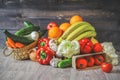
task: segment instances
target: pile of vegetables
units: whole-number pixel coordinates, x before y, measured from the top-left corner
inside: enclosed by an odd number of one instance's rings
[[[115,50],[112,44],[111,47],[112,48],[107,47],[110,45],[105,45],[108,43],[102,43],[102,44],[95,38],[96,34],[95,28],[89,23],[84,21],[83,20],[81,16],[76,15],[71,18],[70,17],[70,22],[66,22],[59,25],[58,24],[54,22],[50,22],[47,26],[46,30],[40,30],[40,27],[35,25],[28,21],[24,21],[24,27],[15,32],[15,34],[12,34],[6,30],[5,29],[4,33],[7,39],[6,40],[6,44],[8,47],[15,48],[22,48],[37,40],[37,46],[29,51],[29,58],[33,61],[38,61],[39,64],[46,65],[50,65],[54,67],[63,68],[72,67],[72,58],[73,56],[90,54],[95,53],[103,52],[108,53],[105,55],[109,55],[112,61],[111,65],[117,65],[118,63],[118,57],[115,53]],[[99,66],[102,65],[103,62],[107,62],[105,61],[105,57],[101,55],[96,55],[94,56],[89,56],[81,58],[76,59],[76,67],[80,69],[83,69],[87,67]],[[44,32],[48,31],[48,36],[44,37],[41,37],[46,33]],[[112,49],[113,51],[114,52],[110,52],[110,50],[108,49]],[[109,72],[111,71],[107,71],[105,72]],[[103,71],[105,71],[104,68]]]
[[[4,30],[3,33],[5,34],[6,38],[6,46],[13,49],[19,49],[23,48],[36,41],[40,38],[45,34],[47,30],[40,30],[40,27],[39,26],[35,26],[35,25],[28,21],[24,21],[24,27],[20,29],[13,34],[8,31],[9,30]],[[27,52],[24,53],[28,54],[30,59],[34,61],[36,61],[36,48],[32,49],[31,49]]]
[[[40,30],[40,27],[38,26],[33,25],[31,22],[25,21],[24,22],[24,26],[26,26],[22,28],[15,32],[15,34],[13,34],[9,32],[6,30],[3,31],[4,35],[5,34],[7,41],[6,39],[6,44],[8,47],[15,48],[21,48],[27,45],[28,45],[36,40],[38,40],[41,36],[45,34],[46,30]]]

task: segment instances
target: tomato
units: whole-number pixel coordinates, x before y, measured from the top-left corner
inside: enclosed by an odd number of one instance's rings
[[[105,60],[103,56],[104,55],[99,54],[94,56],[95,60],[95,64],[97,65],[101,65]]]
[[[103,71],[107,73],[110,73],[112,71],[113,65],[110,63],[104,63],[106,62],[102,63],[102,67],[101,65],[102,71]]]
[[[95,43],[93,46],[93,51],[97,53],[98,52],[102,52],[103,48],[100,43]]]
[[[81,53],[85,53],[86,54],[91,52],[93,47],[93,46],[92,42],[88,39],[86,38],[82,38],[84,39],[79,40],[80,48]]]
[[[79,69],[83,69],[87,67],[87,60],[84,58],[78,58],[76,61],[76,67]]]
[[[94,66],[95,61],[93,56],[88,56],[84,58],[87,60],[87,66],[91,67]]]
[[[47,26],[47,30],[48,30],[53,27],[58,27],[58,24],[54,22],[50,22]]]

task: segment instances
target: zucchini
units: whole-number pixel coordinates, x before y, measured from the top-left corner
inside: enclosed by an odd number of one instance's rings
[[[34,27],[34,23],[33,25],[32,23],[28,21],[24,21],[24,26],[27,27]]]
[[[3,31],[3,32],[6,36],[7,37],[11,38],[12,40],[16,42],[20,42],[24,44],[29,44],[35,41],[33,40],[32,39],[20,36],[15,36],[17,35],[12,34],[6,30]]]
[[[26,27],[22,28],[16,32],[15,31],[15,35],[20,36],[28,35],[29,34],[33,31],[39,31],[40,27],[39,26],[35,26],[33,27]]]
[[[59,61],[57,65],[59,69],[60,68],[65,68],[73,66],[72,65],[72,59],[70,58],[67,59]]]

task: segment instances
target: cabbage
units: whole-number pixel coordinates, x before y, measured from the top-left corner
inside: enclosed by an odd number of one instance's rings
[[[112,43],[113,42],[104,42],[101,44],[103,47],[103,52],[104,52],[108,55],[110,60],[113,65],[117,65],[119,63],[118,60],[118,54],[117,56],[116,51]]]
[[[79,42],[74,40],[72,41],[63,40],[58,47],[57,53],[61,53],[64,57],[70,58],[74,55],[76,55],[80,53],[80,47]]]

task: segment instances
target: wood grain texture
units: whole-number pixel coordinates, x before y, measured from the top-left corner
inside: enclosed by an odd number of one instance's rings
[[[0,0],[0,22],[0,48],[4,47],[5,45],[5,37],[3,33],[2,32],[3,29],[6,29],[13,33],[24,26],[23,25],[24,20],[26,20],[30,21],[36,25],[39,25],[41,29],[46,29],[47,24],[52,21],[56,22],[60,25],[63,22],[68,22],[70,18],[70,16],[77,14],[82,16],[84,20],[89,22],[95,27],[98,34],[97,39],[101,41],[99,42],[108,41],[112,41],[117,51],[120,51],[120,47],[118,42],[120,42],[119,34],[120,30],[120,11],[119,0],[114,1],[114,0],[107,1],[97,0],[98,1],[94,0],[70,0],[72,1],[66,0],[51,0],[47,1],[31,0]]]
[[[120,36],[119,38],[120,32],[120,5],[119,7],[120,0],[111,0],[107,1],[103,0],[0,0],[0,80],[119,80],[120,78]],[[2,31],[6,29],[12,33],[23,27],[23,23],[25,19],[26,20],[30,21],[36,25],[39,25],[41,29],[46,29],[47,24],[52,21],[57,22],[59,25],[63,22],[67,22],[71,18],[69,17],[76,14],[81,15],[84,19],[84,20],[89,22],[95,27],[98,34],[97,35],[97,39],[101,42],[107,41],[109,42],[113,42],[114,46],[117,51],[117,53],[119,56],[119,65],[114,67],[112,72],[108,74],[101,71],[101,69],[88,70],[82,71],[78,71],[72,68],[61,69],[50,67],[52,66],[45,66],[38,64],[40,63],[30,61],[30,60],[19,61],[15,60],[10,56],[8,57],[4,57],[2,53],[3,47],[5,47],[5,36]]]
[[[39,63],[28,60],[20,61],[14,60],[13,57],[9,56],[10,57],[4,57],[2,53],[2,51],[0,48],[0,80],[81,80],[79,79],[86,80],[92,80],[90,79],[99,80],[119,80],[120,76],[119,77],[120,73],[120,62],[118,66],[114,66],[113,70],[110,74],[102,72],[101,69],[86,70],[80,71],[76,70],[72,68],[64,68],[66,69],[54,68],[50,66],[42,65],[39,64]],[[119,56],[120,59],[120,53],[117,53]]]

